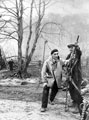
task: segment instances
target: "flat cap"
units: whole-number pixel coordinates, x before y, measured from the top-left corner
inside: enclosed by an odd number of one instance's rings
[[[58,49],[54,49],[51,51],[51,56],[54,52],[58,52]]]
[[[66,46],[69,48],[74,47],[75,47],[79,46],[75,44],[70,44]]]

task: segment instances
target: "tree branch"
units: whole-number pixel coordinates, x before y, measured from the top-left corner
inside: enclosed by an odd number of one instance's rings
[[[2,6],[0,6],[0,8],[1,8],[7,11],[17,17],[16,14],[16,13],[12,8],[8,8],[3,2],[4,7]]]
[[[6,30],[5,32],[7,33],[0,33],[1,35],[6,36],[17,41],[19,40],[15,37],[11,35],[11,33],[8,33]],[[12,34],[13,34],[14,33],[12,33]]]
[[[31,5],[30,13],[30,17],[29,30],[29,35],[27,43],[26,52],[26,60],[28,56],[29,47],[29,44],[31,39],[32,33],[32,19],[33,7],[34,0],[32,0]]]

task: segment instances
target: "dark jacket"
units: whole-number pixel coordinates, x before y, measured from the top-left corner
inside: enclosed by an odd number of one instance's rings
[[[82,78],[81,64],[81,57],[82,53],[80,49],[81,48],[76,48],[74,54],[75,54],[75,58],[71,59],[71,60],[68,67],[71,67],[69,68],[71,71],[71,76],[74,82],[80,90]],[[71,55],[71,52],[67,57],[66,59],[69,59]]]

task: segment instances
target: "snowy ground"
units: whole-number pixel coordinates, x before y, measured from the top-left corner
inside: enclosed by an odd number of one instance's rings
[[[0,120],[78,120],[79,118],[79,114],[75,115],[70,112],[65,112],[64,110],[64,106],[56,104],[53,106],[49,105],[48,111],[44,112],[46,113],[41,113],[40,110],[40,102],[26,102],[22,101],[8,100],[0,100]]]
[[[21,85],[22,82],[24,82],[24,80],[21,81],[21,80],[15,78],[13,79],[2,79],[0,82],[0,120],[79,120],[80,116],[79,114],[73,114],[72,112],[73,108],[69,108],[69,111],[67,112],[65,112],[65,92],[59,91],[56,97],[55,101],[55,105],[52,105],[48,104],[48,108],[46,112],[45,113],[41,113],[40,111],[41,105],[41,99],[42,87],[37,88],[38,86],[37,82],[36,84],[37,79],[29,79],[25,80],[29,84],[25,85]]]

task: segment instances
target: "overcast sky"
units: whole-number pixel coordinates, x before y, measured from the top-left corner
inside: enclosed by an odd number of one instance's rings
[[[89,0],[50,0],[50,2],[50,3],[47,7],[46,12],[46,16],[48,13],[52,13],[56,14],[56,13],[61,15],[62,16],[68,15],[79,14],[89,14]],[[25,1],[24,4],[25,6],[29,6],[30,5],[28,1],[30,0],[23,0]],[[26,14],[28,15],[29,14],[29,10],[25,12],[27,13]],[[35,2],[36,4],[38,0],[35,0]],[[45,0],[45,1],[49,1],[49,0]],[[9,4],[10,6],[10,3]]]
[[[88,20],[89,22],[89,16],[88,18],[89,14],[89,0],[51,0],[51,1],[47,9],[46,10],[46,14],[44,15],[50,14],[48,13],[52,13],[56,14],[56,13],[61,15],[62,16],[71,15],[75,14],[79,14],[84,15],[82,14],[87,14]],[[26,10],[26,15],[30,14],[29,13],[29,9],[27,12]],[[29,2],[26,3],[26,4],[23,5],[29,6],[29,3],[28,5]],[[31,0],[26,0],[26,1],[30,1]],[[37,2],[37,0],[34,1]],[[9,6],[11,5],[9,4],[8,4]]]
[[[85,14],[89,13],[89,0],[52,0],[51,5],[48,7],[47,12],[48,13],[49,12],[54,13],[58,13],[62,15],[66,15],[71,14],[69,15],[74,14]]]

